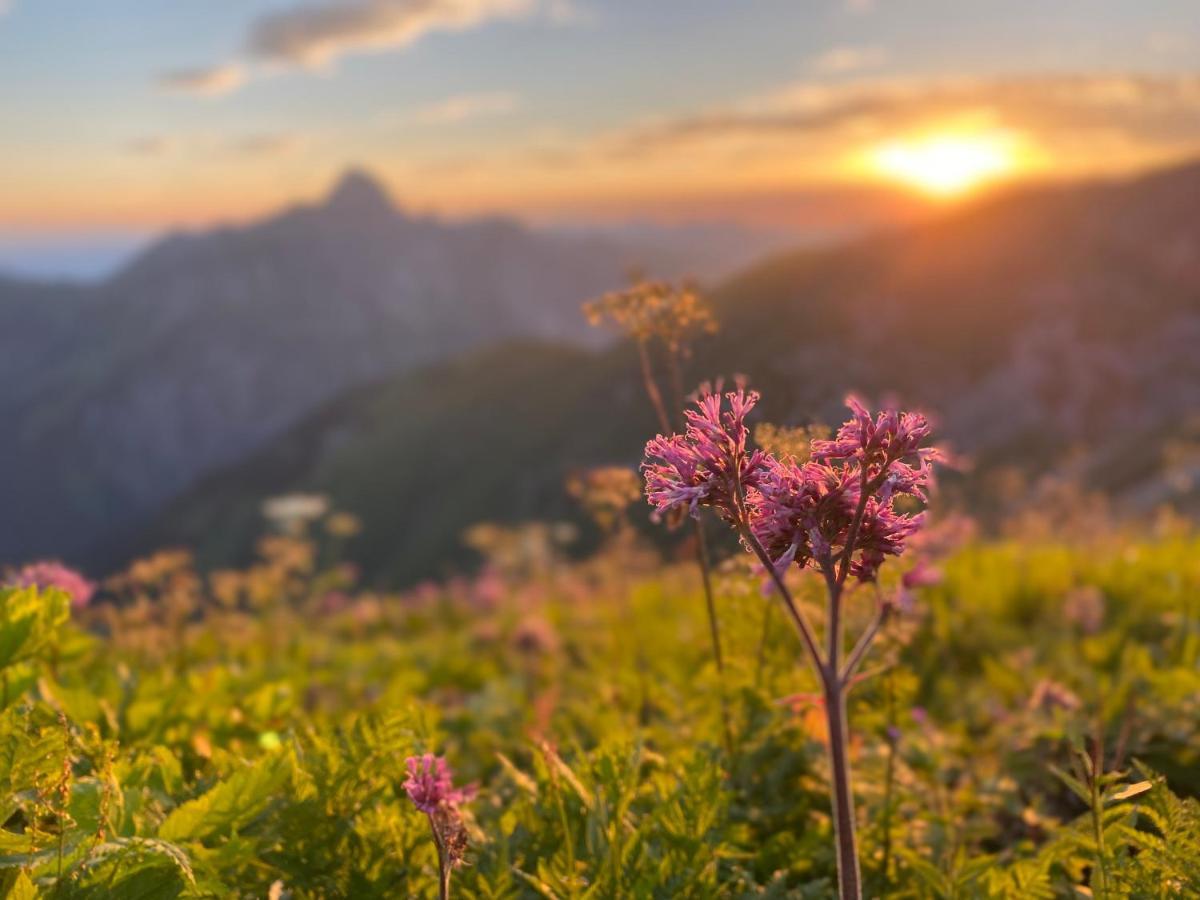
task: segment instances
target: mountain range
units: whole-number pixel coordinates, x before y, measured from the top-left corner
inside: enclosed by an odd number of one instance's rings
[[[450,222],[405,213],[367,173],[352,170],[317,204],[298,206],[251,225],[166,236],[100,283],[77,285],[0,278],[0,420],[5,424],[0,450],[0,564],[44,555],[91,562],[113,536],[135,532],[206,475],[241,462],[344,392],[510,338],[596,344],[578,314],[579,300],[619,284],[635,264],[658,272],[724,272],[756,253],[753,235],[719,241],[716,233],[631,242],[612,235],[535,231],[511,220],[497,218]]]
[[[948,211],[934,220],[825,249],[783,253],[725,282],[711,294],[721,331],[697,345],[689,366],[690,381],[743,372],[763,394],[762,418],[781,423],[840,422],[842,397],[849,388],[922,406],[936,413],[942,438],[973,464],[964,489],[977,505],[988,484],[1005,504],[1039,503],[1031,482],[1051,471],[1107,493],[1117,505],[1142,513],[1167,500],[1196,507],[1200,454],[1193,452],[1200,425],[1200,165],[1187,165],[1123,182],[1015,189]],[[342,393],[237,464],[206,476],[163,510],[135,541],[109,544],[110,561],[166,544],[187,543],[215,564],[244,556],[263,527],[258,504],[269,495],[315,491],[362,518],[366,528],[349,550],[372,578],[393,583],[444,573],[468,557],[459,540],[464,527],[480,519],[510,521],[571,515],[562,480],[576,467],[608,463],[637,464],[643,442],[657,430],[641,392],[633,349],[625,343],[593,348],[526,338],[477,347],[443,363],[406,372]],[[1024,478],[992,478],[1013,468]]]

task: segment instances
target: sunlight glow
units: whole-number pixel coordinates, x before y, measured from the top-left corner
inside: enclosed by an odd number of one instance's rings
[[[1014,136],[1003,132],[972,134],[936,134],[918,138],[891,141],[869,152],[869,167],[878,173],[917,188],[931,195],[948,198],[961,195],[976,187],[1010,173],[1019,167],[1020,156],[1018,142]]]

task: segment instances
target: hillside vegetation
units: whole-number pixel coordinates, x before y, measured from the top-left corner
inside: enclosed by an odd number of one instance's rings
[[[252,568],[198,577],[183,554],[149,558],[107,585],[103,598],[71,612],[59,591],[6,590],[0,597],[2,880],[8,897],[435,897],[438,871],[427,823],[403,792],[406,755],[442,753],[475,794],[461,807],[470,846],[454,890],[472,897],[828,897],[834,873],[820,721],[796,641],[739,557],[724,565],[716,586],[727,655],[723,681],[710,663],[700,588],[691,567],[662,565],[625,535],[588,563],[568,565],[559,560],[552,528],[488,531],[486,574],[391,597],[360,591],[338,554],[345,517],[330,517],[304,537],[269,537]],[[986,543],[946,535],[941,584],[921,589],[911,609],[890,629],[851,700],[864,878],[869,897],[1078,897],[1104,868],[1107,897],[1174,898],[1200,893],[1200,784],[1200,619],[1200,538],[1166,520],[1134,535],[1074,526],[1053,539],[1026,522],[1025,537]],[[1101,806],[1094,807],[1082,758],[1100,760]],[[730,699],[733,746],[723,749],[719,696]],[[820,592],[814,576],[799,575],[793,585],[806,607]],[[865,588],[849,598],[854,622],[867,614]]]

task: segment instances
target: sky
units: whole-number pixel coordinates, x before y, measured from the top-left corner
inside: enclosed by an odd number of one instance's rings
[[[1200,11],[1192,0],[465,0],[0,0],[0,260],[44,246],[125,246],[162,229],[251,219],[288,203],[316,198],[350,164],[373,170],[407,208],[455,216],[502,212],[537,221],[681,220],[722,218],[763,225],[834,221],[901,188],[943,202],[1002,181],[1120,175],[1200,155]]]

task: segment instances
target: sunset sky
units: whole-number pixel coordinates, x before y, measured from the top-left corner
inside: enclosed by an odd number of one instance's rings
[[[898,184],[942,200],[1001,179],[1074,177],[1132,170],[1200,153],[1200,19],[1195,0],[1007,0],[1001,3],[966,0],[367,0],[0,0],[0,235],[124,233],[247,218],[293,200],[316,197],[350,163],[376,170],[405,206],[452,215],[501,210],[536,220],[671,218],[711,214],[757,221],[785,215],[770,199],[824,195],[829,208],[867,187]]]

